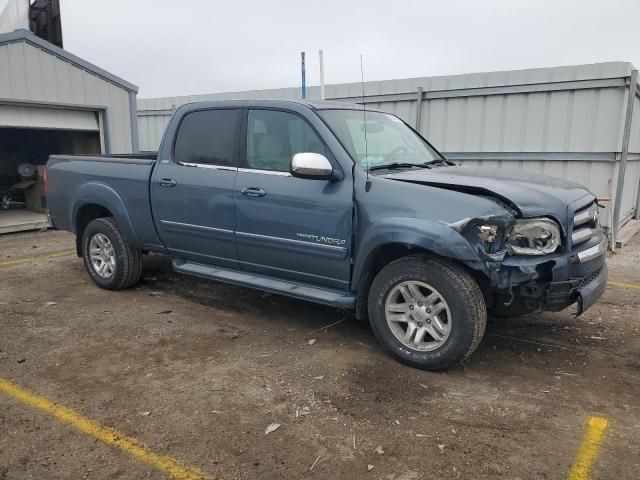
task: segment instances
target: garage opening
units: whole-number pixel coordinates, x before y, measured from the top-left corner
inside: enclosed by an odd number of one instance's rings
[[[46,228],[48,224],[46,213],[46,199],[44,193],[44,170],[49,154],[100,154],[102,149],[97,120],[90,124],[92,130],[80,130],[26,127],[22,126],[2,126],[3,121],[2,108],[0,105],[0,234],[26,230]],[[12,123],[20,123],[13,116]]]

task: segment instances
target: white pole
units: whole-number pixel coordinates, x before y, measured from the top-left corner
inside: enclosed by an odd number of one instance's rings
[[[319,56],[320,78],[320,96],[321,100],[325,100],[325,94],[324,73],[324,72],[323,50],[319,50]]]

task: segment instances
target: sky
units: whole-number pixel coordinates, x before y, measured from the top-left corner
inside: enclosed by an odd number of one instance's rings
[[[65,49],[139,86],[139,98],[144,98],[300,86],[300,51],[307,53],[307,85],[319,84],[318,49],[324,49],[326,84],[360,81],[360,54],[364,55],[365,80],[377,80],[565,65],[613,61],[629,61],[640,67],[640,45],[638,31],[640,0],[327,0],[308,2],[288,0],[230,1],[208,0],[61,0],[61,16]]]

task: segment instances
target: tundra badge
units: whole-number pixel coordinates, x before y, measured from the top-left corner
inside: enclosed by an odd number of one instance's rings
[[[346,240],[323,236],[314,235],[312,234],[298,233],[296,234],[299,239],[310,240],[319,243],[331,245],[341,246],[346,244]]]

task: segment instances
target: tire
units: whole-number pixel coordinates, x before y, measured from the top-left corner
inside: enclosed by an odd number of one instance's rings
[[[132,247],[124,237],[114,218],[110,217],[103,217],[91,221],[84,230],[82,240],[82,250],[85,267],[95,284],[104,289],[111,290],[119,290],[128,288],[138,283],[142,273],[142,252]],[[109,266],[101,273],[92,260],[91,253],[91,246],[95,252],[98,245],[105,245],[104,251],[111,254],[105,253],[105,258],[110,258]],[[108,249],[109,245],[113,248]]]
[[[379,272],[372,284],[368,301],[370,324],[377,339],[391,356],[405,364],[425,370],[442,370],[469,357],[478,346],[485,332],[487,317],[487,310],[481,290],[475,280],[458,265],[425,255],[410,255],[390,263]],[[387,321],[387,308],[398,312],[402,310],[408,313],[389,313],[389,318],[411,317],[413,326],[412,340],[406,341],[406,334],[409,329],[409,321]],[[402,291],[415,292],[408,303]],[[423,340],[416,344],[420,330],[427,332],[420,335]],[[439,297],[436,301],[431,300],[434,295]],[[405,337],[403,342],[399,337]]]

